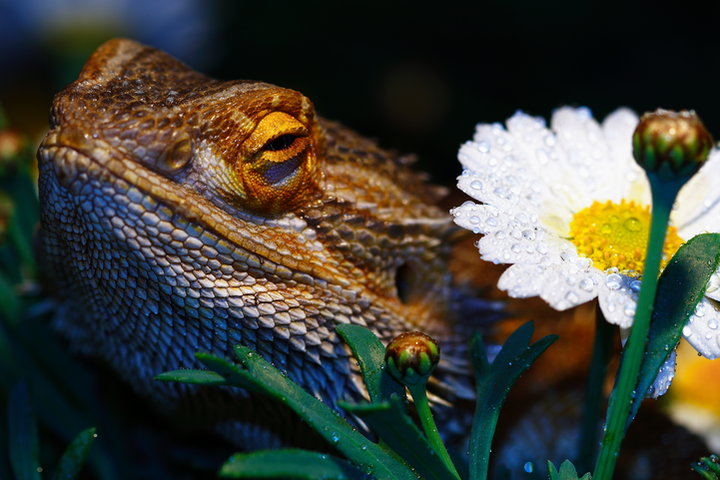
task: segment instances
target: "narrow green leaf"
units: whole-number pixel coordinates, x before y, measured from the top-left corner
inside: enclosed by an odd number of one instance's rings
[[[220,385],[225,384],[225,377],[213,371],[203,370],[176,370],[174,371],[164,372],[156,376],[155,379],[160,381],[177,382],[202,385]]]
[[[14,324],[19,317],[21,306],[21,302],[11,282],[0,272],[0,319],[2,319],[10,324]]]
[[[679,249],[660,276],[645,355],[642,362],[635,396],[628,421],[628,425],[636,415],[645,396],[657,376],[659,369],[677,345],[682,335],[682,331],[706,291],[710,277],[720,264],[720,234],[701,234],[691,239]]]
[[[549,476],[550,480],[592,480],[590,472],[579,478],[575,466],[568,460],[566,460],[561,464],[559,472],[551,461],[547,462]]]
[[[240,365],[234,365],[226,360],[207,354],[196,354],[197,358],[210,368],[218,368],[223,379],[222,384],[245,388],[278,400],[296,413],[303,420],[320,434],[328,443],[369,474],[375,475],[379,478],[415,480],[418,478],[407,465],[355,430],[333,410],[284,375],[260,355],[239,344],[234,350]]]
[[[703,457],[696,463],[691,466],[692,470],[699,474],[702,477],[707,480],[720,480],[720,457],[714,454],[707,457]]]
[[[400,398],[405,398],[405,388],[393,378],[385,368],[385,348],[378,338],[368,329],[359,325],[341,324],[336,327],[336,331],[349,346],[359,364],[371,401],[378,402],[388,400],[392,395],[396,395]]]
[[[90,449],[97,435],[95,428],[90,428],[83,431],[75,437],[63,454],[53,477],[53,480],[71,480],[75,479],[77,475],[85,464]]]
[[[12,469],[17,480],[40,480],[38,450],[39,452],[36,420],[32,412],[27,384],[21,381],[13,387],[10,393],[8,412],[8,419],[10,459]]]
[[[505,342],[501,350],[493,361],[493,368],[497,368],[498,365],[504,365],[511,364],[515,359],[519,355],[528,347],[534,331],[534,326],[532,322],[527,322],[514,331]]]
[[[241,371],[238,378],[237,386],[253,388],[280,401],[290,408],[312,427],[330,444],[355,464],[380,478],[414,479],[418,478],[406,465],[355,430],[335,412],[322,402],[308,393],[280,372],[258,354],[246,347],[237,344],[235,348],[236,357],[247,371]]]
[[[371,477],[347,461],[330,455],[295,449],[280,449],[233,455],[222,467],[219,473],[219,477],[230,478],[273,478],[311,480],[323,479],[334,480],[366,480]]]
[[[477,400],[470,441],[470,463],[469,468],[471,480],[483,480],[487,478],[492,441],[501,408],[513,384],[558,337],[554,335],[547,336],[529,346],[534,328],[532,322],[528,322],[519,328],[508,338],[492,364],[488,363],[482,340],[476,336],[471,343],[471,354],[476,382]]]
[[[353,405],[342,402],[341,407],[361,418],[387,445],[410,465],[423,479],[428,480],[434,479],[443,480],[455,478],[432,448],[427,439],[409,416],[405,413],[404,404],[397,396],[392,396],[388,401]]]

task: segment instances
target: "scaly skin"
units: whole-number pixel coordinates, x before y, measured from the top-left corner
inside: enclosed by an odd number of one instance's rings
[[[440,192],[407,168],[408,158],[395,156],[336,123],[316,117],[310,100],[297,92],[254,81],[221,82],[199,74],[164,53],[128,40],[112,40],[99,48],[84,67],[78,79],[57,95],[53,104],[50,129],[39,150],[42,215],[39,252],[60,304],[57,324],[77,349],[105,359],[140,391],[169,407],[195,405],[239,442],[253,447],[276,443],[283,436],[280,415],[242,391],[227,395],[152,380],[156,373],[197,365],[192,354],[203,350],[230,357],[235,343],[252,347],[312,393],[333,406],[340,397],[359,399],[365,395],[356,367],[333,328],[342,322],[368,326],[385,341],[402,332],[417,328],[439,339],[444,353],[434,391],[449,402],[467,395],[464,327],[458,327],[447,265],[454,231],[448,215],[434,206]]]

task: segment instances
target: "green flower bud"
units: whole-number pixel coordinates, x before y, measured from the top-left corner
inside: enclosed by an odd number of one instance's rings
[[[675,112],[661,109],[654,112],[644,114],[640,120],[633,135],[633,155],[637,163],[649,173],[655,173],[658,178],[670,180],[688,178],[695,174],[706,160],[714,142],[711,136],[697,115],[692,111]]]
[[[426,382],[440,359],[440,350],[436,341],[426,334],[416,331],[404,333],[394,338],[388,345],[386,349],[385,359],[387,367],[392,375],[399,381],[407,386],[416,385],[422,382]]]

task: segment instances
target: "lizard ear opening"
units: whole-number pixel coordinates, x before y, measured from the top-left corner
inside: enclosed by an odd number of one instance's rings
[[[244,151],[249,153],[236,164],[236,172],[242,183],[248,205],[252,209],[275,213],[288,210],[302,199],[302,191],[310,184],[316,163],[316,154],[311,133],[307,126],[294,117],[284,112],[272,112],[264,117],[244,142]]]

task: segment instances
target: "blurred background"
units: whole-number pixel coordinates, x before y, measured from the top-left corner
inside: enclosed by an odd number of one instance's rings
[[[552,2],[494,0],[474,3],[438,2],[422,7],[417,2],[313,2],[202,0],[0,0],[0,104],[11,127],[34,146],[44,134],[53,94],[75,78],[82,65],[95,48],[111,37],[124,36],[163,49],[204,73],[222,79],[255,79],[299,90],[313,100],[320,115],[340,121],[389,148],[419,154],[419,168],[429,172],[435,182],[451,187],[460,170],[456,157],[458,146],[471,137],[476,123],[503,121],[519,109],[547,119],[555,108],[565,105],[588,106],[599,119],[622,105],[641,112],[659,107],[696,110],[716,137],[720,137],[720,97],[716,94],[720,65],[716,58],[720,40],[716,25],[720,4],[637,2],[564,0]],[[686,369],[671,390],[675,416],[706,434],[707,449],[720,452],[720,362],[709,362],[683,350],[679,367]],[[148,460],[163,449],[149,445],[157,440],[145,426],[129,428],[105,449],[131,453],[109,457],[133,458],[130,477],[121,470],[124,460],[94,460],[93,472],[100,478],[196,478],[165,470],[164,462]],[[24,332],[20,321],[6,344],[0,337],[0,367],[12,364],[12,374],[0,368],[0,412],[5,412],[7,390],[17,377],[33,376],[38,368],[19,354],[49,351],[31,321]],[[53,400],[63,396],[33,379],[35,395],[51,406],[38,409],[39,418],[61,447],[86,423],[85,417],[71,418],[72,410]],[[99,390],[76,373],[78,366],[57,365],[59,384],[86,400]],[[119,416],[113,405],[94,406],[93,418],[113,417],[104,431],[116,431],[135,419]],[[212,447],[206,458],[191,458],[195,467],[205,461],[204,472],[212,471],[228,452]],[[29,243],[37,211],[35,199],[27,200],[26,241],[15,242],[18,249]],[[0,251],[0,268],[17,262],[14,250]],[[127,403],[120,384],[104,395]],[[10,282],[20,286],[29,275],[19,267]],[[0,478],[3,472],[3,423],[0,419]],[[166,455],[188,461],[182,448]],[[9,355],[2,349],[9,344],[22,345]],[[71,389],[64,381],[67,376],[80,378]],[[143,402],[129,399],[132,408],[145,409]],[[0,189],[0,193],[14,189],[10,179]],[[25,264],[32,262],[30,250],[25,247]],[[51,450],[46,456],[54,461],[58,453]],[[0,197],[0,225],[5,215]],[[0,300],[8,304],[0,284]],[[52,350],[53,362],[62,355]],[[9,146],[0,142],[0,153]],[[55,342],[51,335],[44,342]]]
[[[175,0],[171,2],[145,0],[0,0],[0,99],[14,125],[33,135],[43,131],[53,93],[75,78],[84,60],[102,41],[115,36],[130,37],[165,50],[203,72],[222,79],[257,79],[302,91],[314,101],[319,112],[379,140],[383,146],[420,154],[422,165],[439,183],[450,184],[460,172],[455,159],[458,146],[470,137],[477,122],[502,121],[519,109],[547,118],[558,105],[588,105],[599,118],[621,105],[640,111],[658,108],[695,108],[715,135],[720,137],[720,112],[716,90],[720,63],[715,59],[720,42],[715,26],[720,10],[719,3],[674,2],[665,6],[659,2],[581,1],[569,0],[551,2],[494,0],[469,4],[442,1],[423,6],[415,2],[320,2]]]

